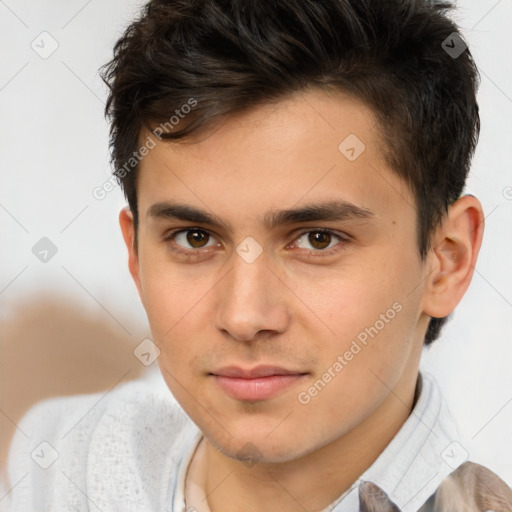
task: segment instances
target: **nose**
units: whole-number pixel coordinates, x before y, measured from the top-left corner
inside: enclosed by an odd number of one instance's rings
[[[275,271],[271,270],[264,254],[260,255],[255,261],[249,263],[235,253],[231,269],[216,289],[219,297],[214,316],[214,326],[225,334],[238,341],[250,341],[256,339],[261,332],[276,334],[284,332],[287,328],[289,321],[289,313],[286,306],[286,288],[277,276]]]

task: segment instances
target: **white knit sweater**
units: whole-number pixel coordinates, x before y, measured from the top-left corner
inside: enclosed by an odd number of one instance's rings
[[[15,486],[6,499],[10,501],[9,512],[111,511],[136,512],[171,510],[173,486],[183,448],[197,432],[197,428],[185,415],[175,401],[160,375],[154,372],[150,377],[123,384],[106,395],[102,393],[45,400],[32,408],[23,419],[13,441],[10,451],[8,470],[10,486]],[[59,456],[46,470],[39,465],[47,465],[55,457],[54,448]],[[50,444],[40,447],[42,441]]]

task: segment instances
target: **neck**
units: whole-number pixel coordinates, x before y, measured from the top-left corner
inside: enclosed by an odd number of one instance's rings
[[[411,385],[408,389],[396,389],[362,422],[350,431],[322,448],[293,461],[277,464],[256,464],[248,468],[243,462],[225,456],[206,440],[206,471],[205,490],[211,512],[255,512],[279,510],[281,512],[302,512],[306,510],[321,511],[341,496],[378,457],[400,429],[415,404],[415,386]]]

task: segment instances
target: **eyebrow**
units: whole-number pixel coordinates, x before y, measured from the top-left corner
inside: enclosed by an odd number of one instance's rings
[[[308,204],[303,207],[284,210],[271,211],[265,214],[263,221],[264,226],[270,230],[283,225],[315,221],[343,221],[361,219],[370,219],[375,217],[374,213],[367,209],[342,200]],[[147,216],[157,219],[174,219],[201,224],[206,224],[223,229],[229,232],[233,232],[232,224],[213,214],[190,205],[166,201],[153,204],[147,209]]]

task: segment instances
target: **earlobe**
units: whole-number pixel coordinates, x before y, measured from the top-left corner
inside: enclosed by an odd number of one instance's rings
[[[120,211],[119,217],[119,221],[122,233],[128,252],[128,265],[130,273],[135,283],[142,302],[144,303],[141,289],[139,269],[139,259],[137,247],[135,241],[135,230],[136,228],[134,224],[133,215],[129,207],[127,206]]]
[[[424,297],[424,312],[432,317],[441,318],[449,315],[460,301],[469,286],[472,278],[483,236],[484,226],[484,217],[481,205],[476,197],[468,195],[462,197],[449,207],[448,213],[443,222],[436,231],[428,258],[430,263],[430,273],[427,282],[427,287]]]

